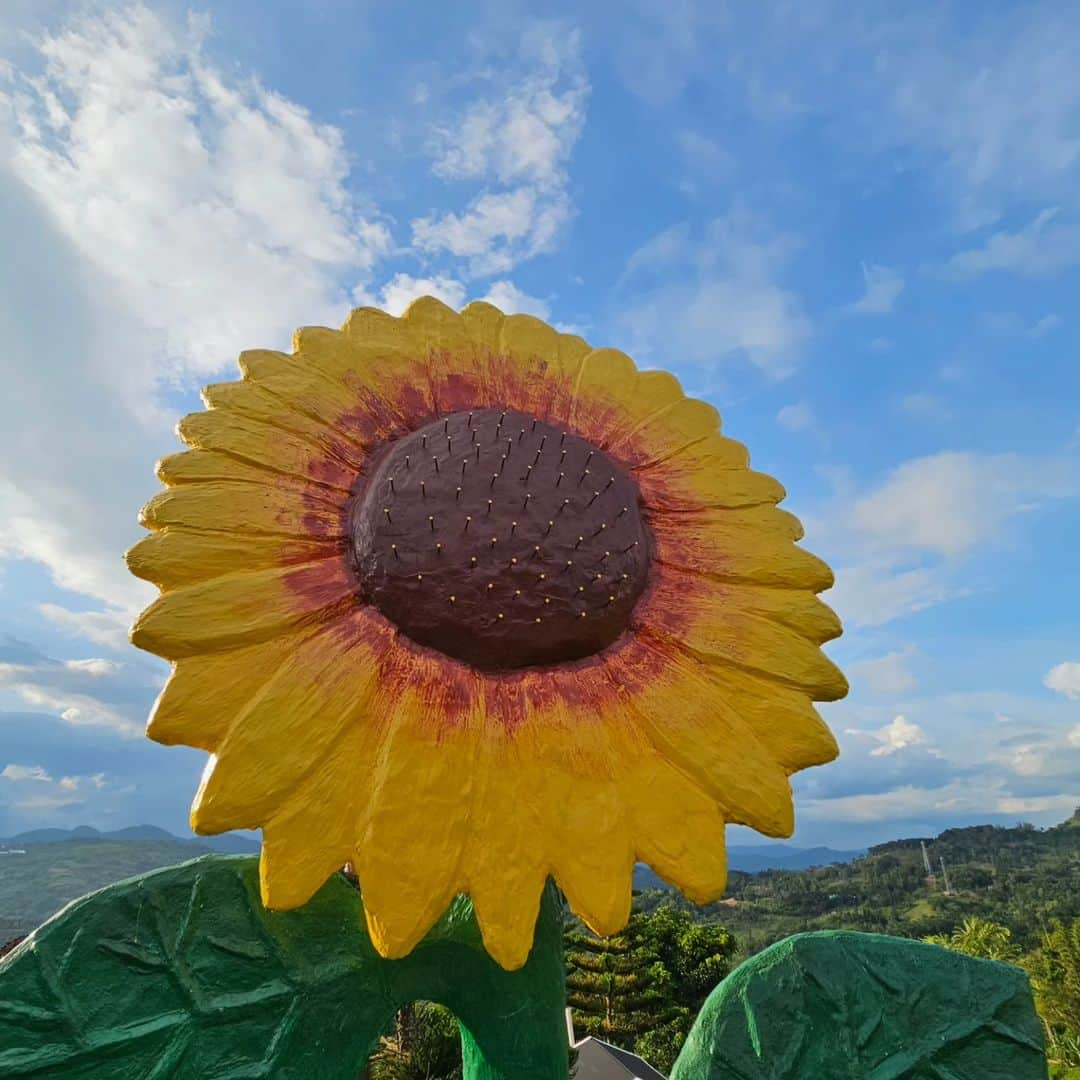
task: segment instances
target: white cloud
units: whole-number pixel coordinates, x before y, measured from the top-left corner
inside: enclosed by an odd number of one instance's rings
[[[902,397],[897,405],[900,412],[914,419],[939,421],[951,418],[951,411],[945,402],[938,396],[924,392],[916,392]]]
[[[446,276],[414,277],[406,273],[398,273],[375,294],[359,288],[353,296],[358,304],[378,306],[395,316],[400,316],[415,299],[425,296],[433,296],[454,309],[462,308],[466,297],[466,288],[461,282]]]
[[[1073,700],[1080,700],[1080,662],[1072,661],[1065,661],[1054,666],[1045,676],[1043,682],[1046,687]]]
[[[580,60],[580,33],[554,24],[536,23],[524,31],[512,71],[515,75],[505,84],[493,89],[491,96],[471,103],[452,124],[436,129],[434,172],[447,179],[494,179],[506,185],[524,182],[546,188],[562,186],[570,153],[583,128],[589,88]]]
[[[1030,224],[1015,231],[999,230],[990,234],[981,246],[956,253],[941,268],[942,275],[953,280],[967,280],[991,271],[1008,271],[1032,277],[1052,275],[1080,263],[1080,225],[1060,222],[1058,207],[1042,210]]]
[[[569,157],[583,127],[589,87],[581,60],[579,33],[560,24],[537,22],[523,32],[516,57],[500,65],[487,94],[470,103],[453,121],[435,128],[433,171],[448,181],[475,180],[486,185],[461,212],[441,212],[418,217],[411,222],[414,247],[427,254],[447,254],[464,261],[467,273],[475,278],[508,271],[522,261],[552,250],[558,236],[573,214],[567,190]],[[486,190],[492,185],[502,185],[503,191]]]
[[[59,660],[48,657],[32,646],[10,637],[0,643],[0,689],[10,692],[35,709],[48,712],[69,724],[102,726],[127,737],[139,733],[147,709],[163,682],[157,673],[158,664],[137,658],[131,665],[100,658]]]
[[[53,778],[41,765],[29,766],[14,764],[7,764],[0,772],[0,777],[14,782],[22,782],[31,781],[51,783]]]
[[[959,36],[942,32],[943,26],[933,17],[923,19],[912,34],[913,21],[898,20],[896,37],[907,36],[905,55],[894,53],[891,64],[885,65],[886,79],[894,80],[892,101],[901,136],[927,152],[940,155],[941,178],[969,221],[992,216],[1005,204],[1065,193],[1074,182],[1080,152],[1074,117],[1080,102],[1080,82],[1069,43],[1080,29],[1075,10],[1035,3],[1004,11]]]
[[[75,659],[62,661],[64,666],[71,671],[97,677],[102,677],[114,674],[123,666],[114,661],[101,658],[89,658],[87,659]]]
[[[497,307],[507,314],[529,314],[545,320],[550,318],[550,306],[546,301],[523,292],[509,280],[501,280],[492,283],[483,299]]]
[[[905,461],[890,471],[877,485],[860,491],[848,484],[812,513],[802,515],[809,536],[817,537],[816,548],[836,567],[836,583],[829,600],[844,620],[864,626],[878,626],[972,591],[956,581],[963,558],[981,546],[998,543],[1008,536],[1007,524],[1021,514],[1031,514],[1047,502],[1080,495],[1080,473],[1070,452],[1047,456],[946,452]]]
[[[915,819],[922,820],[944,814],[970,813],[988,809],[987,803],[993,800],[979,798],[979,792],[966,785],[958,782],[939,788],[928,788],[905,786],[884,792],[852,795],[823,799],[807,799],[801,805],[804,813],[822,821],[859,822],[894,822]]]
[[[1041,776],[1046,770],[1046,756],[1041,748],[1033,744],[1022,744],[1015,747],[1008,756],[1008,764],[1012,771],[1021,776]]]
[[[47,710],[73,725],[103,725],[125,735],[133,736],[141,733],[142,726],[116,707],[79,688],[79,683],[63,677],[65,673],[72,675],[83,674],[91,681],[101,676],[66,668],[63,664],[51,665],[47,664],[39,665],[0,663],[0,686],[10,690],[31,707]]]
[[[1080,748],[1080,723],[1068,733],[1067,741],[1070,746]]]
[[[89,776],[66,776],[61,778],[58,783],[61,789],[68,792],[75,792],[88,787],[98,790],[102,790],[108,786],[106,775],[100,772]]]
[[[895,651],[876,658],[853,662],[847,666],[847,672],[854,688],[858,688],[863,685],[880,694],[895,695],[911,690],[916,686],[916,679],[907,666],[914,651],[910,649]]]
[[[851,304],[847,309],[850,313],[861,315],[886,314],[892,311],[896,301],[905,286],[904,276],[896,269],[878,265],[868,265],[864,263],[862,267],[864,282],[864,294],[859,300]]]
[[[864,536],[894,550],[908,548],[944,555],[958,554],[995,535],[1005,520],[1043,500],[1074,496],[1080,487],[1069,461],[1050,460],[1042,462],[1012,454],[991,455],[956,452],[945,452],[908,461],[896,467],[879,487],[857,498],[851,509],[851,522]]]
[[[683,194],[693,197],[708,196],[718,183],[729,179],[735,171],[736,161],[735,156],[717,140],[695,130],[684,129],[675,133],[674,141],[681,158],[684,174],[678,185]]]
[[[1021,798],[1011,797],[1002,797],[997,800],[994,809],[1000,813],[1021,814],[1048,813],[1069,814],[1077,807],[1077,795],[1072,793],[1057,795]]]
[[[630,336],[630,351],[645,358],[662,350],[665,356],[677,355],[681,361],[711,367],[734,358],[747,360],[770,378],[784,378],[797,367],[801,352],[813,330],[799,297],[777,282],[796,245],[794,238],[773,232],[744,212],[738,211],[709,222],[701,239],[695,240],[685,225],[657,234],[630,256],[620,285],[626,297],[617,321],[622,332]]]
[[[829,116],[828,133],[846,152],[865,153],[878,166],[885,160],[913,184],[930,186],[951,208],[955,223],[965,229],[994,222],[1004,211],[1032,204],[1079,203],[1080,143],[1075,117],[1080,106],[1080,82],[1073,45],[1080,32],[1080,14],[1075,6],[1050,1],[980,8],[977,18],[954,19],[953,12],[931,3],[909,4],[900,9],[860,8],[835,4],[798,5],[631,5],[616,37],[620,72],[630,90],[664,102],[692,81],[704,83],[712,98],[743,106],[746,123],[791,129],[797,123]],[[879,193],[888,182],[880,166]]]
[[[465,261],[468,273],[476,277],[506,272],[522,261],[552,250],[563,226],[568,222],[571,212],[569,200],[563,191],[545,195],[532,188],[520,187],[506,192],[482,194],[475,198],[463,214],[448,212],[415,219],[412,223],[412,242],[419,251],[435,254],[445,253]]]
[[[133,613],[128,609],[109,608],[102,611],[72,611],[54,603],[42,603],[38,609],[43,616],[66,632],[118,650],[123,650],[128,647],[128,636]],[[148,600],[154,593],[149,589],[140,589],[143,599]]]
[[[871,750],[871,756],[876,757],[888,756],[913,746],[924,745],[927,741],[925,733],[919,725],[909,721],[902,715],[897,715],[891,722],[875,730],[846,729],[848,734],[867,737],[877,742],[878,746]]]
[[[777,422],[785,429],[794,432],[813,430],[817,424],[816,415],[811,405],[806,402],[798,402],[781,408],[777,414]]]
[[[1040,318],[1033,324],[1028,332],[1031,337],[1037,339],[1043,337],[1052,332],[1063,324],[1063,320],[1054,312]]]
[[[0,477],[0,555],[44,563],[59,586],[103,601],[98,613],[48,608],[49,617],[102,643],[123,648],[124,625],[155,591],[126,572],[119,555],[139,536],[136,509],[155,489],[152,460],[179,448],[168,430],[174,419],[162,396],[169,387],[229,370],[243,347],[285,347],[296,325],[340,322],[350,305],[343,280],[366,277],[391,240],[377,213],[351,195],[345,185],[348,163],[341,132],[254,81],[229,76],[209,62],[201,49],[206,27],[196,19],[179,26],[140,3],[92,17],[73,18],[59,32],[27,43],[42,71],[33,77],[12,70],[0,93],[0,234],[21,259],[0,261],[0,327],[10,362],[0,414],[7,441]]]
[[[836,584],[829,594],[829,602],[845,622],[866,627],[883,625],[896,619],[919,612],[963,593],[961,589],[950,584],[936,568],[898,566],[886,558],[836,567]]]
[[[447,276],[425,277],[413,277],[405,273],[397,273],[386,285],[372,293],[365,290],[357,290],[355,297],[360,304],[376,304],[393,315],[399,315],[416,299],[423,296],[434,296],[452,308],[459,309],[470,299],[468,287],[463,283]],[[546,301],[528,294],[519,288],[511,280],[503,279],[492,282],[484,294],[475,298],[491,303],[507,314],[525,313],[544,319],[550,318],[550,306]]]
[[[9,764],[0,771],[0,780],[7,780],[20,786],[11,793],[10,806],[24,813],[35,815],[49,814],[54,811],[80,806],[95,794],[109,787],[108,778],[101,772],[90,775],[66,775],[57,780],[42,766],[28,766]]]
[[[341,131],[315,121],[303,108],[252,82],[232,83],[202,57],[203,23],[193,20],[182,30],[140,4],[92,18],[73,20],[64,30],[39,42],[45,69],[42,79],[17,81],[7,100],[15,128],[10,165],[17,176],[32,188],[79,250],[164,337],[169,363],[178,372],[214,373],[230,362],[239,341],[278,340],[290,334],[299,310],[311,316],[335,315],[340,301],[333,274],[365,272],[391,244],[384,224],[362,215],[343,187],[348,168]]]

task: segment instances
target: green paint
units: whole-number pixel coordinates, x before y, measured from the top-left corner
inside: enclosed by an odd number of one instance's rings
[[[67,1080],[162,1080],[166,1077],[354,1080],[378,1039],[403,1004],[423,998],[449,1007],[462,1025],[466,1080],[566,1080],[568,1055],[563,1013],[564,987],[559,900],[551,886],[545,893],[533,951],[521,971],[505,972],[485,953],[469,901],[459,899],[413,953],[399,961],[378,957],[366,933],[359,894],[341,875],[333,877],[303,909],[285,913],[266,912],[258,896],[257,859],[212,856],[119,883],[73,903],[0,963],[0,1077],[63,1077]]]
[[[485,953],[470,902],[460,898],[410,956],[393,962],[377,956],[365,930],[360,895],[338,874],[303,909],[271,914],[259,902],[256,859],[212,856],[122,882],[73,903],[0,962],[0,1078],[163,1080],[167,1077],[353,1080],[400,1007],[413,1000],[445,1004],[460,1020],[465,1080],[566,1080],[568,1064],[560,902],[552,885],[545,892],[534,947],[523,970],[506,973]],[[843,932],[824,932],[791,937],[744,963],[715,990],[702,1009],[671,1077],[676,1080],[1046,1080],[1043,1042],[1025,974],[1016,968],[901,939]]]
[[[1009,965],[975,959],[931,945],[905,939],[847,932],[820,932],[789,937],[747,961],[720,984],[705,1003],[673,1070],[671,1080],[1000,1080],[1046,1080],[1042,1033],[1025,973]]]

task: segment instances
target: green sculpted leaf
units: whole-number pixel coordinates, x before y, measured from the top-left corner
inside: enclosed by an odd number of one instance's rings
[[[972,958],[931,945],[899,938],[847,932],[823,932],[791,936],[746,962],[719,985],[704,1005],[673,1070],[672,1080],[1000,1080],[1046,1080],[1042,1033],[1025,973],[1010,965]]]
[[[409,958],[388,962],[377,955],[366,934],[359,893],[339,874],[301,909],[286,913],[268,913],[259,902],[256,858],[211,856],[120,883],[73,903],[0,962],[0,1077],[61,1077],[65,1080],[136,1080],[244,1078],[355,1080],[382,1032],[403,1004],[424,998],[449,1007],[463,1027],[467,1079],[474,1080],[566,1080],[567,1060],[558,900],[548,887],[533,952],[523,970],[507,973],[485,954],[469,902],[460,899]]]

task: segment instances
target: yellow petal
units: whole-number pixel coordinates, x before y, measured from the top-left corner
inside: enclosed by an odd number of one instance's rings
[[[423,296],[412,301],[403,313],[400,320],[404,331],[421,344],[425,351],[434,350],[444,352],[452,356],[470,350],[472,345],[465,322],[460,314],[433,296]]]
[[[487,952],[506,970],[516,970],[524,964],[530,952],[543,889],[548,875],[544,844],[537,842],[541,834],[542,809],[536,786],[522,781],[533,774],[535,763],[524,755],[518,741],[503,731],[493,731],[489,728],[478,746],[471,829],[464,856],[464,876]]]
[[[770,679],[741,670],[716,665],[710,668],[708,677],[724,700],[744,721],[785,771],[790,773],[812,766],[824,764],[836,758],[838,750],[835,738],[814,707],[810,696],[802,691],[781,685]]]
[[[179,660],[152,710],[147,729],[148,738],[166,745],[182,744],[209,751],[215,751],[238,714],[252,701],[288,656],[293,654],[305,636],[289,634],[253,646],[228,652],[189,657]]]
[[[288,432],[241,415],[221,410],[210,410],[191,414],[181,420],[177,428],[179,436],[191,447],[227,454],[254,465],[303,480],[348,491],[355,479],[355,472],[317,447]]]
[[[608,348],[593,349],[583,358],[574,387],[574,394],[567,420],[573,428],[590,441],[602,447],[606,446],[608,433],[618,429],[623,422],[632,403],[638,400],[636,392],[638,372],[631,358],[619,350]]]
[[[505,317],[501,311],[492,304],[482,301],[474,301],[465,306],[460,313],[467,332],[472,342],[481,349],[493,354],[499,352],[501,328]]]
[[[833,575],[827,564],[793,542],[803,534],[797,518],[772,506],[740,510],[718,510],[679,514],[653,514],[657,561],[680,570],[690,571],[722,581],[744,582],[821,592],[833,585]]]
[[[649,632],[660,634],[684,646],[708,662],[732,666],[764,675],[778,682],[804,691],[817,700],[835,700],[847,694],[847,683],[840,671],[811,640],[779,622],[736,608],[727,602],[722,589],[712,588],[703,579],[686,595],[672,594],[682,606],[682,614],[650,625]]]
[[[549,325],[529,315],[518,314],[505,317],[500,327],[498,354],[510,361],[502,379],[489,379],[491,393],[520,411],[542,417],[551,416],[557,400],[568,401],[575,371],[564,369],[562,362],[564,355],[560,350],[560,335]]]
[[[784,488],[771,477],[748,469],[749,458],[745,446],[714,432],[664,458],[663,462],[640,465],[634,471],[646,505],[657,511],[689,511],[707,508],[736,508],[779,503],[785,496]]]
[[[354,470],[359,470],[365,459],[364,451],[350,441],[347,434],[334,426],[335,415],[316,419],[293,409],[290,404],[272,393],[260,383],[247,380],[240,382],[230,382],[209,385],[203,388],[202,396],[209,409],[238,414],[274,428],[288,432],[317,448],[325,455]]]
[[[357,309],[351,314],[340,332],[320,327],[303,327],[293,336],[297,363],[311,367],[331,382],[340,382],[356,400],[354,434],[365,442],[394,438],[418,426],[437,413],[437,403],[432,392],[427,346],[406,322],[372,309]]]
[[[332,501],[313,486],[304,491],[284,486],[260,485],[242,482],[211,482],[198,485],[183,485],[158,494],[145,505],[140,514],[140,523],[149,528],[162,529],[172,526],[250,535],[274,535],[313,539],[334,540],[345,536],[343,500]]]
[[[336,488],[321,481],[309,481],[306,477],[290,476],[218,451],[194,449],[167,456],[159,460],[156,467],[156,475],[167,486],[218,481],[243,482],[289,486],[305,490],[313,483],[324,491],[324,496],[333,499],[332,490],[349,495],[349,487]]]
[[[325,560],[308,564],[227,575],[162,594],[137,618],[130,636],[136,646],[169,659],[234,648],[270,639],[286,631],[323,622],[355,602],[356,582],[342,560]]]
[[[804,589],[791,589],[743,584],[724,584],[712,585],[717,595],[717,604],[765,617],[788,627],[816,644],[822,644],[840,636],[842,629],[839,619],[832,610],[811,591]],[[697,588],[690,579],[686,577],[686,588]]]
[[[626,389],[626,396],[624,400],[624,414],[605,434],[605,448],[622,455],[621,448],[633,440],[635,433],[643,429],[651,419],[670,410],[677,403],[686,399],[677,377],[667,372],[656,370],[640,371]]]
[[[478,689],[474,701],[478,721],[440,732],[438,715],[433,715],[420,692],[383,683],[372,701],[371,712],[386,718],[387,734],[372,775],[355,855],[371,940],[381,955],[391,958],[405,956],[423,937],[464,885],[462,858],[470,834],[481,706]]]
[[[236,828],[256,828],[264,825],[284,806],[284,800],[317,799],[317,788],[303,787],[304,778],[348,747],[342,737],[351,726],[364,725],[370,745],[378,742],[378,718],[367,714],[378,671],[378,656],[390,631],[376,628],[368,615],[359,611],[303,641],[285,657],[279,668],[235,719],[208,765],[191,811],[192,829],[209,834]]]
[[[531,708],[534,717],[514,733],[522,755],[533,762],[533,784],[542,817],[540,836],[545,840],[546,858],[573,911],[597,934],[612,934],[624,926],[629,916],[633,865],[632,841],[615,774],[630,755],[641,754],[644,745],[636,731],[619,722],[619,701],[611,700],[611,712],[604,720],[584,715],[569,702],[560,700],[543,701],[538,698]],[[611,730],[616,728],[620,731],[617,745]]]
[[[611,777],[583,779],[573,786],[553,779],[546,790],[549,835],[554,855],[554,876],[573,910],[591,930],[600,935],[615,934],[625,926],[629,918],[632,892],[633,848],[624,807],[616,784]]]
[[[624,438],[612,444],[612,450],[633,466],[644,466],[662,462],[708,437],[718,435],[720,420],[719,414],[713,406],[696,399],[682,397],[654,413]]]
[[[341,379],[329,377],[303,357],[251,349],[240,354],[239,364],[246,378],[293,410],[333,428],[337,435],[362,447],[368,447],[374,441],[358,410],[362,411],[362,403],[355,392],[349,389]]]
[[[727,878],[724,826],[725,822],[715,802],[684,774],[662,758],[651,754],[620,774],[624,802],[628,808],[637,858],[652,867],[663,879],[676,887],[690,900],[699,904],[713,903],[723,895]]]
[[[314,562],[322,559],[343,560],[346,547],[339,541],[201,532],[171,527],[165,531],[150,534],[135,544],[124,556],[129,569],[135,576],[152,582],[165,590],[206,581],[227,574]]]
[[[351,859],[355,836],[358,798],[366,792],[365,775],[377,755],[377,746],[365,742],[365,732],[361,724],[352,724],[341,735],[340,748],[302,782],[296,794],[285,799],[282,809],[264,826],[260,868],[260,884],[263,903],[270,910],[288,910],[304,905],[333,874]]]
[[[654,673],[608,670],[620,699],[631,709],[641,727],[660,754],[697,783],[716,800],[728,821],[746,824],[769,836],[789,836],[793,827],[791,792],[787,774],[744,720],[726,702],[701,665],[681,652],[676,645],[657,641],[647,645],[659,662]],[[642,792],[643,799],[653,799],[652,793]]]

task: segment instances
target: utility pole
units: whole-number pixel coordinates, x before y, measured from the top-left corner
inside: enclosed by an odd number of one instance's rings
[[[927,885],[932,891],[936,886],[936,879],[934,874],[932,868],[925,841],[920,840],[921,849],[926,873],[926,881]]]
[[[951,885],[949,881],[946,867],[943,855],[940,859],[941,868],[944,882],[944,895],[952,895]]]

